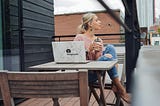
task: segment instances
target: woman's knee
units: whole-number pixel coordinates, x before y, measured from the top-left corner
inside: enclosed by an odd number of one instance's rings
[[[113,61],[115,59],[113,58],[109,58],[105,56],[100,56],[102,57],[99,57],[97,61]]]
[[[115,49],[114,45],[110,44],[108,44],[106,48],[110,51],[115,51]]]
[[[114,59],[118,58],[117,57],[116,51],[114,45],[110,44],[108,44],[106,48],[106,51],[113,56]]]
[[[107,71],[111,79],[115,79],[114,78],[118,77],[118,73],[116,67],[114,66],[111,70]]]

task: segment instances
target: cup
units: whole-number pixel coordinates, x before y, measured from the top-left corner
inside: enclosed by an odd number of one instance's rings
[[[97,37],[94,41],[96,43],[100,44],[101,46],[101,39]],[[99,48],[97,47],[94,48],[96,49],[94,50],[99,51]]]

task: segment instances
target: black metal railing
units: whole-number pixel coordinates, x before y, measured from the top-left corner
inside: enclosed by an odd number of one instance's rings
[[[96,34],[96,36],[101,37],[101,38],[105,44],[106,43],[107,43],[109,40],[111,44],[112,41],[116,41],[120,43],[124,43],[125,41],[125,33],[114,33],[110,34]],[[55,41],[60,41],[58,42],[63,41],[72,41],[76,35],[60,35],[58,36],[52,36],[52,40]],[[120,37],[115,37],[118,36]]]

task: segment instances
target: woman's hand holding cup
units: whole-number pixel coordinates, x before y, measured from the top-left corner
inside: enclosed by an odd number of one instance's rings
[[[95,51],[102,51],[103,46],[102,45],[101,39],[97,38],[93,41],[92,46]]]
[[[98,51],[102,51],[102,43],[98,42],[93,42],[93,50]]]

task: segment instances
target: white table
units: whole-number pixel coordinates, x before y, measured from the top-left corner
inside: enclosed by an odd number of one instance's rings
[[[70,70],[77,70],[77,71],[81,69],[92,70],[96,71],[98,78],[98,82],[100,85],[100,92],[102,97],[101,98],[102,104],[105,106],[106,104],[106,102],[104,96],[104,84],[101,78],[101,71],[107,71],[111,69],[117,62],[118,61],[91,61],[91,62],[84,64],[56,64],[55,62],[51,62],[43,64],[30,67],[30,70],[35,71],[50,71],[63,70],[61,71]]]

